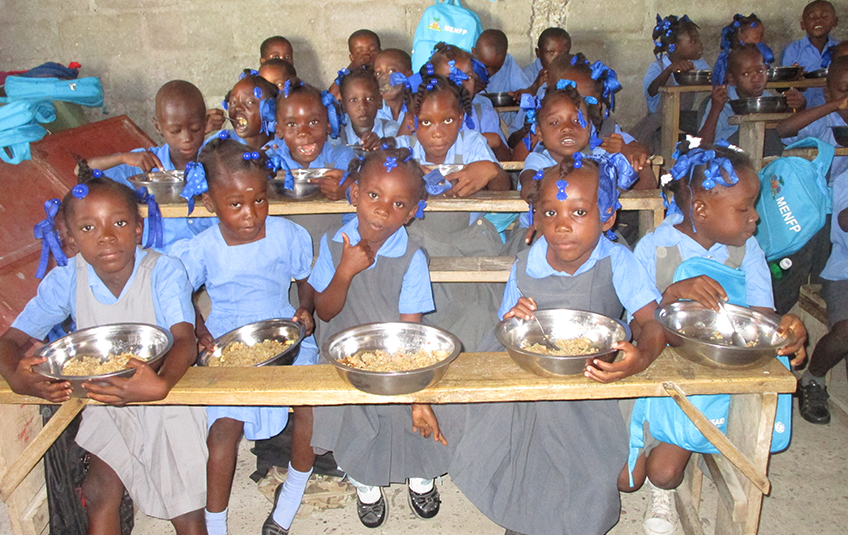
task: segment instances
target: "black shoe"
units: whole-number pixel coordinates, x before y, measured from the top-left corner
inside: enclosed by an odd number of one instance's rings
[[[829,396],[826,387],[813,380],[809,382],[806,386],[799,385],[798,389],[799,399],[799,410],[802,417],[810,423],[819,424],[828,424],[831,419],[827,401]]]
[[[435,517],[438,513],[440,509],[440,500],[439,493],[434,482],[432,489],[426,493],[420,494],[415,492],[409,487],[408,492],[409,504],[414,513],[419,517],[425,519],[429,519]]]
[[[276,489],[274,495],[274,501],[271,512],[263,524],[261,531],[262,535],[289,535],[289,530],[284,528],[275,522],[273,518],[273,513],[276,507],[283,486],[282,482]]]
[[[382,489],[380,489],[380,499],[376,502],[372,504],[366,504],[362,503],[357,493],[357,511],[359,518],[363,525],[369,528],[376,528],[384,524],[387,517],[388,509],[387,502],[383,493]]]

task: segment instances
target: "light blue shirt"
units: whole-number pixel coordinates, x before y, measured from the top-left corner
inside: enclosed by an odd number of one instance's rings
[[[531,82],[528,86],[533,83],[537,78],[539,73],[542,69],[542,65],[540,59],[537,57],[534,61],[523,68],[523,73],[527,79]]]
[[[848,234],[840,228],[837,219],[840,212],[848,208],[848,174],[842,174],[834,178],[832,185],[833,195],[832,201],[833,215],[831,234],[832,250],[825,267],[821,274],[822,278],[835,281],[848,279]]]
[[[631,315],[653,301],[660,302],[661,296],[632,252],[625,246],[616,244],[601,236],[590,257],[573,275],[555,270],[551,267],[546,258],[548,247],[546,240],[543,235],[531,247],[528,255],[526,275],[539,280],[550,276],[574,277],[593,269],[598,261],[610,256],[614,288],[620,302]],[[502,303],[498,313],[500,319],[518,303],[518,299],[522,296],[517,286],[516,270],[517,262],[513,266],[504,291]]]
[[[401,110],[396,121],[393,117],[393,113],[391,109],[387,103],[383,101],[382,107],[378,110],[376,118],[394,122],[399,125],[403,124],[405,116],[405,112],[402,106]]]
[[[396,136],[401,124],[390,119],[386,119],[379,117],[379,111],[371,131],[381,138],[389,137],[392,138]],[[327,140],[333,145],[356,145],[360,144],[360,138],[355,132],[348,116],[346,115],[346,122],[341,136],[335,140]]]
[[[345,145],[333,146],[329,140],[324,145],[321,152],[318,157],[309,164],[308,168],[329,168],[347,170],[349,164],[352,159],[356,157],[353,150]],[[294,160],[289,149],[283,140],[276,138],[269,142],[268,146],[270,150],[279,155],[284,159],[291,169],[300,169],[302,166]]]
[[[809,36],[805,35],[804,37],[796,41],[789,43],[783,51],[781,57],[781,64],[785,66],[790,66],[796,63],[808,72],[812,72],[822,68],[822,57],[829,47],[834,46],[840,41],[832,36],[828,37],[827,43],[821,52],[810,42]],[[807,108],[811,108],[825,103],[823,88],[808,88],[804,94],[807,101]]]
[[[799,131],[796,136],[787,138],[782,138],[782,141],[786,146],[808,137],[814,137],[820,139],[829,144],[838,147],[834,136],[831,127],[838,126],[848,126],[841,116],[838,112],[833,112],[828,115],[817,120],[811,123]],[[844,175],[848,172],[848,156],[834,156],[831,167],[829,178],[829,183],[834,182],[837,177]],[[838,213],[834,209],[834,214]]]
[[[735,114],[732,109],[729,101],[739,99],[735,86],[728,86],[728,101],[721,110],[716,126],[714,140],[722,139],[726,140],[738,131],[738,125],[730,125],[727,119]],[[711,108],[712,102],[710,99],[707,106],[699,128],[703,128]],[[768,95],[767,91],[764,95]]]
[[[486,90],[488,93],[512,92],[529,87],[535,79],[529,80],[523,71],[519,66],[511,54],[507,53],[503,64],[500,70],[490,77]]]
[[[651,284],[656,286],[656,247],[677,247],[683,261],[696,257],[711,259],[723,264],[729,256],[727,245],[716,243],[708,251],[690,237],[673,226],[683,221],[683,217],[680,213],[668,215],[658,227],[640,239],[634,250],[635,255],[649,276]],[[755,237],[750,237],[745,244],[746,251],[740,268],[746,275],[746,304],[751,306],[775,309],[771,281],[771,276],[764,253]]]
[[[19,329],[35,339],[44,339],[47,334],[55,325],[64,321],[70,315],[76,322],[76,312],[77,272],[75,257],[71,257],[67,266],[57,266],[48,273],[38,286],[37,294],[26,306],[13,323],[12,327]],[[194,325],[195,313],[191,298],[192,288],[184,268],[178,259],[163,255],[157,261],[151,272],[152,295],[157,325],[168,330],[175,325],[183,322]],[[91,266],[87,266],[89,286],[96,300],[105,305],[111,305],[123,298],[132,286],[142,259],[147,255],[147,251],[137,248],[135,256],[133,270],[119,297],[115,297]]]
[[[409,267],[404,275],[398,305],[398,314],[430,313],[435,309],[427,260],[423,251],[419,248],[413,255]],[[317,292],[323,292],[329,285],[335,274],[335,268],[327,240],[328,233],[321,240],[318,258],[308,281]],[[375,255],[375,262],[368,269],[375,268],[381,257],[390,258],[397,258],[405,255],[408,244],[408,235],[403,225],[384,242]],[[338,243],[343,243],[342,233],[346,234],[353,247],[361,240],[358,230],[359,220],[356,218],[344,224],[331,239]]]
[[[496,133],[506,145],[506,140],[500,126],[500,118],[498,114],[495,110],[491,100],[481,94],[477,94],[472,101],[472,120],[474,124],[473,130],[482,133]],[[470,130],[463,120],[461,130]]]
[[[656,113],[660,101],[662,93],[658,91],[656,95],[652,96],[648,95],[648,89],[650,85],[672,62],[667,55],[663,55],[661,60],[655,61],[648,67],[646,74],[643,80],[643,90],[646,101],[647,108],[649,113]],[[699,70],[707,70],[711,69],[710,65],[703,59],[693,61],[695,68]],[[678,85],[675,80],[673,74],[669,78],[671,85]]]

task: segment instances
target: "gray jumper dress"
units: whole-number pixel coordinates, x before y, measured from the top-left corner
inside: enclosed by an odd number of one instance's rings
[[[407,404],[393,405],[351,405],[314,407],[313,437],[311,443],[318,454],[331,450],[340,468],[356,481],[373,486],[386,486],[392,483],[401,483],[410,477],[431,478],[444,474],[447,470],[447,449],[431,438],[427,439],[412,431],[411,405]],[[375,322],[399,321],[398,305],[404,276],[408,269],[414,254],[420,247],[410,239],[405,254],[396,258],[378,256],[374,266],[357,274],[352,281],[343,310],[319,329],[319,347],[333,334],[354,326]],[[337,229],[328,234],[328,244],[336,269],[341,261],[343,244],[331,240]]]
[[[206,507],[206,416],[204,407],[132,405],[127,407],[87,406],[75,441],[82,447],[105,462],[117,473],[133,500],[146,515],[169,519]],[[160,254],[149,249],[140,264],[130,289],[118,302],[110,305],[100,303],[94,296],[89,285],[87,264],[80,254],[76,255],[77,278],[76,299],[76,324],[78,329],[117,323],[143,323],[156,324],[151,274]]]
[[[627,433],[616,400],[513,402],[433,406],[452,454],[448,472],[457,487],[491,520],[508,529],[530,535],[545,534],[584,535],[605,533],[617,523],[620,510],[617,478],[627,459]],[[517,285],[522,295],[534,298],[540,309],[553,308],[583,309],[616,318],[621,316],[623,309],[612,284],[612,269],[609,257],[599,260],[593,269],[573,277],[551,276],[536,280],[525,273],[529,249],[517,255]],[[480,350],[504,351],[503,347],[489,347]]]

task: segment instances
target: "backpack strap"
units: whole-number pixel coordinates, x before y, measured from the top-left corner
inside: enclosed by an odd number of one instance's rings
[[[788,146],[783,150],[788,150],[796,148],[817,148],[817,157],[811,162],[816,168],[822,176],[826,176],[831,166],[835,152],[835,147],[820,139],[813,137],[807,137]]]

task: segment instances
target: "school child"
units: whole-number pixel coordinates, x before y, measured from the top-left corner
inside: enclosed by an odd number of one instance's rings
[[[661,225],[637,244],[634,253],[662,294],[662,305],[685,299],[695,300],[713,310],[719,310],[719,302],[728,301],[773,314],[773,299],[769,268],[754,235],[758,218],[755,206],[760,190],[760,182],[746,155],[735,149],[709,145],[690,149],[687,141],[678,145],[680,156],[671,171],[671,189],[679,211],[668,216]],[[631,450],[631,463],[623,469],[619,479],[619,488],[626,492],[638,490],[646,479],[651,482],[652,504],[647,513],[644,526],[647,534],[671,534],[676,521],[670,492],[680,484],[691,452],[676,445],[658,441],[646,432],[642,438],[646,446],[637,459],[635,448]],[[796,315],[790,314],[781,317],[779,332],[795,335],[790,344],[779,350],[778,355],[799,355],[791,364],[797,364],[804,360],[803,348],[806,337],[804,325]],[[637,419],[630,426],[644,429]],[[675,283],[677,273],[685,274]],[[631,435],[631,446],[638,443]],[[632,485],[629,477],[632,468]]]
[[[496,190],[509,190],[509,177],[498,163],[483,136],[474,130],[460,131],[464,119],[471,113],[470,96],[466,89],[441,76],[435,74],[425,76],[422,84],[410,100],[409,113],[417,126],[414,136],[401,136],[397,138],[398,147],[411,147],[413,157],[422,165],[463,164],[465,168],[444,177],[446,183],[433,182],[431,194],[445,193],[448,197],[466,197],[483,189]],[[497,256],[502,246],[502,241],[495,226],[481,213],[430,213],[410,225],[409,234],[426,249],[431,256]],[[497,305],[499,286],[494,284],[474,283],[434,284],[436,312],[426,315],[424,322],[449,330],[461,340],[466,348],[476,347],[484,332],[490,328]]]
[[[205,140],[204,146],[216,138],[229,138],[249,146],[254,150],[267,149],[273,139],[275,131],[275,100],[278,94],[277,86],[259,75],[258,71],[246,69],[240,75],[239,80],[227,94],[222,104],[228,114],[228,118],[232,128],[228,128],[215,133]]]
[[[322,321],[321,344],[330,335],[359,324],[392,321],[421,322],[423,314],[434,310],[426,254],[408,234],[403,226],[424,209],[426,194],[422,171],[407,148],[369,152],[361,162],[355,159],[350,166],[355,181],[351,188],[351,201],[356,207],[356,218],[330,231],[321,238],[319,255],[308,283],[315,288],[315,312]],[[446,472],[445,443],[429,405],[414,404],[410,407],[398,405],[355,405],[315,408],[312,444],[317,450],[330,450],[357,490],[357,514],[366,527],[375,528],[383,524],[388,514],[388,503],[381,488],[392,483],[409,481],[408,497],[411,509],[419,517],[432,518],[439,512],[440,500],[433,478]]]
[[[620,508],[616,479],[619,471],[616,464],[626,457],[626,432],[616,400],[594,401],[499,403],[433,406],[451,455],[449,471],[453,482],[480,511],[507,530],[507,534],[571,534],[604,533],[618,521]],[[497,316],[530,321],[537,309],[562,308],[581,309],[620,319],[625,309],[633,315],[637,344],[623,341],[614,346],[623,351],[623,358],[612,364],[596,361],[586,367],[583,375],[599,382],[610,382],[641,372],[649,366],[665,346],[664,336],[653,316],[659,294],[630,250],[605,238],[615,220],[619,187],[628,187],[635,178],[635,172],[618,173],[614,161],[574,154],[542,173],[527,186],[535,214],[534,225],[542,236],[530,249],[522,251],[513,265]],[[487,338],[478,350],[504,351],[492,338]],[[612,155],[614,160],[623,160],[622,155]]]
[[[738,125],[729,125],[728,118],[735,115],[728,101],[739,99],[763,96],[766,91],[767,73],[768,68],[762,51],[752,44],[734,46],[724,58],[720,56],[713,73],[713,91],[704,116],[699,134],[703,142],[709,144],[719,139],[723,139],[738,145]],[[795,89],[789,89],[784,93],[789,108],[795,110],[803,110],[807,104],[804,95]],[[765,155],[776,155],[782,153],[782,145],[776,134],[770,140],[766,139]],[[724,63],[726,63],[726,79],[724,75]]]
[[[349,145],[359,145],[365,150],[373,150],[380,147],[383,138],[396,136],[400,125],[394,121],[378,118],[377,114],[382,101],[378,81],[373,73],[359,68],[341,77],[339,86],[342,98],[341,105],[344,116],[344,128],[340,130],[339,143]]]
[[[765,25],[756,14],[752,13],[746,17],[740,14],[734,15],[732,22],[722,29],[720,41],[720,48],[722,52],[728,52],[740,45],[748,44],[757,46],[762,54],[767,65],[771,65],[774,61],[774,56],[771,50],[765,43]]]
[[[89,398],[111,406],[87,406],[75,441],[90,454],[90,463],[83,488],[90,533],[120,533],[119,509],[125,487],[141,511],[153,517],[170,519],[178,534],[205,534],[202,511],[205,500],[205,414],[201,408],[181,406],[122,406],[129,403],[162,400],[197,358],[190,284],[179,260],[137,246],[143,227],[134,192],[124,185],[104,177],[85,181],[75,186],[62,200],[70,239],[80,252],[66,266],[53,268],[39,285],[39,291],[0,339],[0,372],[15,392],[40,397],[57,404],[69,400],[71,389],[69,382],[53,382],[31,369],[47,359],[23,355],[27,344],[44,339],[51,327],[71,316],[78,329],[117,323],[152,323],[170,331],[175,341],[157,372],[144,362],[132,358],[127,365],[136,370],[132,377],[107,379],[105,383],[83,383]]]
[[[486,89],[488,93],[513,92],[529,87],[531,83],[512,56],[508,51],[508,40],[506,34],[500,30],[494,29],[487,29],[481,34],[472,50],[472,55],[486,67],[489,79]]]
[[[828,50],[840,42],[829,33],[837,26],[838,20],[834,7],[830,2],[823,0],[814,0],[806,5],[802,13],[800,28],[806,32],[806,36],[787,45],[781,56],[781,64],[786,66],[793,65],[798,65],[804,68],[808,73],[827,67],[830,60]],[[825,102],[823,88],[809,88],[806,92],[809,107],[819,106]]]
[[[657,14],[657,25],[653,28],[652,37],[654,46],[653,51],[657,60],[650,65],[643,80],[643,87],[647,108],[647,114],[633,129],[632,134],[653,153],[658,153],[660,149],[660,132],[662,124],[662,116],[658,108],[661,96],[658,88],[671,84],[677,86],[673,73],[694,70],[710,69],[709,64],[702,59],[703,45],[700,39],[699,28],[686,14],[681,17],[670,15],[662,19]],[[695,97],[685,97],[681,103],[681,110],[691,110]]]
[[[193,84],[180,80],[173,80],[162,86],[156,94],[154,126],[166,142],[158,147],[136,149],[130,152],[98,157],[88,158],[87,164],[90,169],[99,169],[108,177],[134,189],[128,178],[135,175],[155,171],[182,171],[188,162],[195,160],[204,139],[206,120],[206,108],[202,94]],[[176,241],[191,237],[217,223],[213,218],[166,218],[162,220],[163,240],[154,246],[158,252],[167,252]],[[147,243],[148,223],[143,243]]]
[[[310,272],[312,253],[310,237],[304,229],[284,218],[268,218],[267,187],[269,170],[263,155],[232,139],[214,139],[202,151],[197,165],[190,171],[186,187],[191,195],[201,194],[205,207],[218,216],[220,223],[189,240],[181,241],[173,247],[173,254],[182,261],[195,291],[204,285],[211,300],[211,311],[205,321],[198,315],[196,331],[200,346],[212,352],[215,348],[215,339],[240,326],[272,318],[292,318],[306,326],[307,334],[312,333],[312,292],[306,280]],[[208,445],[206,524],[210,535],[227,533],[227,511],[240,438],[243,434],[248,440],[264,440],[279,434],[284,428],[288,419],[288,407],[210,407],[206,408],[209,426]],[[299,505],[314,462],[314,455],[309,445],[311,430],[311,413],[309,408],[296,408],[293,450],[287,478],[277,499],[274,510],[263,525],[263,534],[276,535],[275,527],[289,528]],[[295,365],[316,364],[318,350],[313,337],[309,336],[301,344]],[[293,278],[297,284],[300,301],[297,310],[288,301],[289,283]]]
[[[272,36],[263,41],[260,47],[260,65],[264,65],[269,59],[281,59],[292,65],[294,64],[293,57],[293,49],[289,40],[282,36]]]
[[[398,74],[408,77],[412,76],[411,58],[405,51],[398,49],[386,49],[377,54],[374,63],[374,74],[377,78],[383,102],[377,113],[377,118],[393,121],[399,124],[403,124],[406,111],[405,94],[403,80],[397,81]],[[395,74],[396,83],[392,82],[392,74]]]
[[[537,46],[535,50],[536,59],[524,68],[523,73],[527,79],[533,83],[524,91],[530,94],[535,94],[545,81],[547,76],[545,71],[549,66],[551,61],[556,57],[562,54],[569,54],[571,49],[572,43],[570,35],[564,29],[556,27],[551,27],[546,29],[540,34]]]
[[[299,79],[296,70],[292,64],[285,60],[278,58],[270,58],[260,66],[258,71],[260,76],[276,86],[281,92],[287,80],[292,83],[297,83]]]
[[[348,71],[352,71],[360,69],[368,70],[373,72],[374,68],[374,61],[377,55],[381,50],[381,44],[379,36],[373,31],[366,29],[361,29],[354,32],[349,36],[348,41],[349,56],[350,62],[346,69]],[[337,100],[340,99],[338,80],[332,84],[328,90]]]

